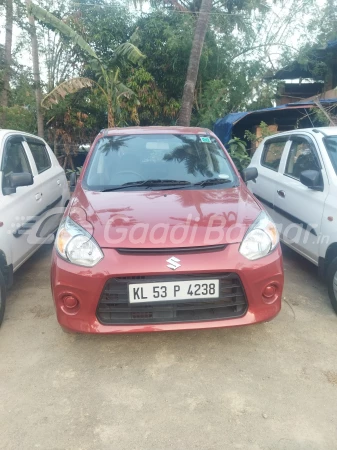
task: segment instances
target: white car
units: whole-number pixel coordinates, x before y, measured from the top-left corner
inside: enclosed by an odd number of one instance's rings
[[[3,319],[6,297],[6,292],[13,282],[13,273],[43,244],[48,241],[56,230],[70,197],[68,185],[64,171],[47,143],[42,139],[26,133],[9,130],[0,130],[0,238],[0,325]]]
[[[275,222],[279,230],[281,239],[284,243],[319,267],[321,274],[326,276],[332,306],[337,314],[337,127],[300,129],[282,133],[268,137],[263,140],[254,154],[250,166],[258,169],[258,176],[254,182],[248,182],[249,188],[266,208]]]

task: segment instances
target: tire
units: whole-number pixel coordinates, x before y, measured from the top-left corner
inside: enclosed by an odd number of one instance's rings
[[[334,310],[337,315],[337,258],[335,258],[330,264],[328,268],[327,274],[328,290],[331,303]]]
[[[1,272],[0,273],[0,327],[3,320],[5,310],[6,298],[6,286],[4,278]]]

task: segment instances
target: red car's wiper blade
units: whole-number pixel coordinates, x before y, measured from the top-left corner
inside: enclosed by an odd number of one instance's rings
[[[149,180],[130,182],[125,183],[119,186],[112,187],[100,190],[102,191],[100,192],[108,192],[112,191],[121,190],[131,187],[150,187],[160,185],[160,186],[165,185],[182,186],[186,185],[191,185],[191,183],[187,181],[179,180],[175,180],[155,179],[151,179]]]
[[[201,186],[214,185],[218,184],[227,183],[233,181],[229,178],[209,178],[211,179],[206,179],[199,182],[193,184],[193,186]]]

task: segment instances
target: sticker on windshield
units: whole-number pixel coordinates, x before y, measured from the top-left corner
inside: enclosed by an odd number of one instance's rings
[[[203,136],[200,137],[201,142],[206,143],[211,143],[211,141],[210,137],[206,136],[205,137]]]

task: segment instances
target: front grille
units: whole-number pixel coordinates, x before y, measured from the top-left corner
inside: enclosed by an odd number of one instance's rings
[[[219,245],[201,246],[195,247],[191,247],[169,248],[171,249],[163,248],[117,248],[118,253],[125,255],[130,255],[128,254],[137,255],[146,255],[171,254],[169,255],[176,254],[203,253],[204,252],[206,253],[222,251],[226,248],[226,245],[221,244]]]
[[[148,324],[189,322],[228,319],[242,316],[246,313],[248,306],[244,290],[239,276],[234,273],[223,273],[219,274],[203,274],[168,276],[140,276],[112,278],[107,282],[100,298],[96,313],[99,322],[105,325],[118,324]],[[185,300],[170,302],[154,302],[142,304],[130,304],[128,300],[128,283],[181,281],[210,278],[209,279],[220,279],[219,288],[219,299]]]

